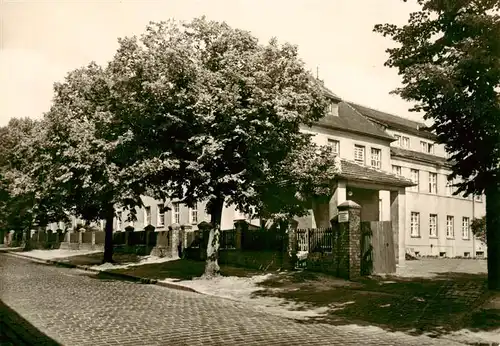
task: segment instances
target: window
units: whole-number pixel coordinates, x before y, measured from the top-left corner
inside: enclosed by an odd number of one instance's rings
[[[410,138],[408,137],[402,136],[401,139],[401,147],[404,148],[409,148],[410,146]]]
[[[381,149],[373,148],[371,148],[371,166],[380,169],[381,167]]]
[[[432,154],[434,153],[434,145],[432,143],[424,142],[426,141],[421,141],[421,151],[425,153]]]
[[[199,223],[198,222],[198,214],[197,205],[195,204],[193,208],[190,209],[190,223],[195,224]]]
[[[454,238],[454,216],[447,215],[446,232],[447,239],[448,238]]]
[[[365,146],[355,145],[354,158],[355,161],[359,163],[364,164],[365,162]]]
[[[401,136],[399,135],[394,135],[392,136],[396,139],[395,144],[400,147],[401,147]]]
[[[463,217],[462,220],[462,238],[466,240],[468,240],[470,237],[470,228],[469,230],[470,218],[468,217]]]
[[[328,144],[331,148],[332,147],[333,152],[338,155],[340,154],[340,142],[337,140],[332,139],[328,139]]]
[[[437,215],[435,214],[430,214],[429,219],[429,233],[430,237],[437,237],[438,235],[438,230]]]
[[[435,173],[429,172],[429,193],[437,194],[437,173]]]
[[[400,176],[402,175],[402,170],[401,166],[393,165],[392,168],[393,174]]]
[[[151,225],[152,221],[151,220],[151,208],[150,206],[146,206],[145,208],[145,212],[144,219],[145,226],[150,225]]]
[[[410,227],[412,237],[420,237],[420,213],[416,212],[411,212],[411,229]]]
[[[165,215],[164,204],[158,204],[157,207],[157,226],[160,227],[164,227],[165,225]]]
[[[176,203],[173,203],[172,218],[172,223],[180,224],[180,205],[177,201]]]
[[[446,194],[449,196],[453,196],[454,189],[453,184],[453,182],[449,180],[448,180],[446,184]]]
[[[475,201],[478,202],[482,202],[482,195],[475,195],[474,198]]]
[[[410,190],[413,191],[419,191],[419,170],[413,169],[411,169],[410,172],[410,180],[417,185],[411,187]]]
[[[122,228],[122,212],[120,211],[118,212],[117,213],[117,230],[121,230]]]
[[[338,104],[333,102],[330,102],[327,109],[327,112],[329,115],[338,116]]]

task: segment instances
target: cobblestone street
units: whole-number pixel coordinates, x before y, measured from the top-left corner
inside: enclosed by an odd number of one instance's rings
[[[44,265],[0,253],[0,273],[1,277],[0,294],[2,301],[34,326],[56,341],[64,345],[290,345],[459,345],[451,341],[437,340],[424,336],[414,337],[400,333],[389,333],[375,327],[345,326],[334,326],[323,324],[304,324],[258,311],[238,302],[150,285],[144,285],[121,281],[104,280],[91,277],[88,272]]]

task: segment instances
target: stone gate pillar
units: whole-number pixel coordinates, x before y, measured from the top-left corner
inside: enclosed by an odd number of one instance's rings
[[[360,218],[361,206],[350,200],[348,200],[337,206],[338,212],[338,221],[342,236],[341,244],[340,245],[346,256],[344,264],[345,268],[343,268],[350,280],[361,277],[361,227]]]

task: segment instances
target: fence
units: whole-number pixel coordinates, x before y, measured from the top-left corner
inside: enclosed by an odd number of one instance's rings
[[[334,245],[336,232],[335,234],[332,228],[320,228],[318,229],[300,229],[296,230],[297,246],[297,252],[332,252]]]

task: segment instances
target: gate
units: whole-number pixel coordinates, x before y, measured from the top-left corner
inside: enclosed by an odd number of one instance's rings
[[[370,222],[361,222],[361,274],[364,275],[388,273],[396,273],[396,258],[394,242],[394,237],[392,229],[392,223],[389,221],[374,221]]]

